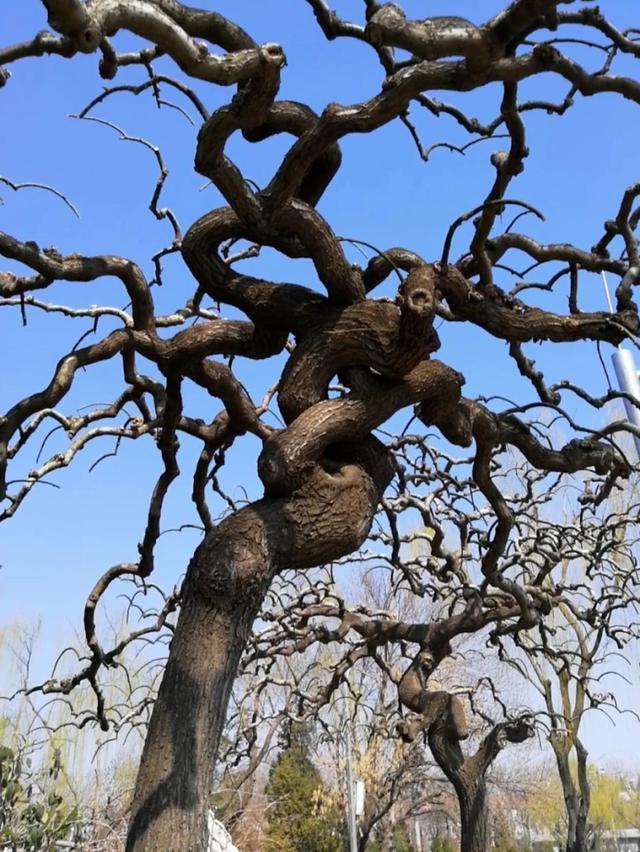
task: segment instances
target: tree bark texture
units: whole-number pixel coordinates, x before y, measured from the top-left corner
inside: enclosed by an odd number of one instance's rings
[[[486,790],[486,782],[483,776],[476,779],[461,779],[455,786],[460,809],[461,835],[461,852],[486,852],[489,848],[489,839],[488,812]]]
[[[247,636],[256,613],[251,605],[234,612],[226,612],[193,596],[184,601],[171,647],[171,652],[150,724],[138,776],[126,850],[205,850],[207,846],[206,815],[216,754],[232,684]]]
[[[485,775],[488,765],[483,761],[476,760],[480,752],[472,758],[464,758],[458,736],[444,714],[429,728],[428,735],[430,749],[436,761],[454,787],[459,802],[461,834],[461,852],[487,852],[489,839],[488,834],[488,817]]]
[[[440,709],[436,719],[428,728],[428,740],[431,751],[437,763],[453,785],[459,802],[461,831],[461,852],[488,852],[490,843],[487,796],[486,791],[486,774],[494,760],[507,743],[519,743],[533,736],[534,730],[532,717],[524,715],[496,724],[484,738],[473,755],[465,756],[459,742],[469,734],[464,721],[460,699],[443,692],[434,693]],[[449,700],[445,704],[445,695]]]
[[[570,752],[566,743],[559,739],[550,739],[554,751],[563,793],[567,818],[566,852],[584,852],[588,849],[589,825],[588,821],[590,802],[590,786],[587,774],[587,761],[588,753],[580,741],[576,736],[575,741],[577,780],[573,776],[570,763]]]
[[[242,651],[273,574],[285,568],[306,568],[335,559],[357,548],[365,539],[381,494],[391,476],[391,464],[385,448],[373,438],[351,453],[360,464],[341,464],[337,458],[330,473],[318,465],[304,485],[289,498],[265,498],[229,516],[207,535],[195,554],[187,571],[182,607],[148,733],[139,772],[126,852],[149,852],[166,848],[176,852],[194,852],[205,849],[206,819],[216,755],[224,722],[228,699]]]

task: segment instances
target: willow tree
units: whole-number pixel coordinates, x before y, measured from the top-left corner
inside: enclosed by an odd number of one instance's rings
[[[152,715],[136,786],[128,850],[203,849],[210,782],[231,686],[252,623],[273,577],[286,568],[302,571],[341,557],[362,545],[394,470],[389,452],[373,431],[403,408],[414,405],[419,419],[455,447],[473,447],[472,477],[495,520],[483,544],[482,585],[517,607],[517,630],[537,625],[549,604],[540,587],[519,584],[513,559],[502,559],[515,526],[492,466],[493,455],[505,444],[515,447],[535,469],[564,474],[591,470],[597,501],[629,472],[630,462],[614,441],[624,422],[600,430],[565,419],[573,433],[565,445],[553,446],[546,431],[528,422],[533,402],[561,414],[564,396],[576,395],[595,410],[617,394],[595,397],[572,380],[550,386],[522,348],[531,341],[555,344],[589,341],[616,346],[638,332],[638,314],[632,295],[640,264],[636,237],[638,184],[630,185],[593,247],[539,242],[527,234],[521,214],[540,212],[508,193],[528,154],[525,120],[533,111],[563,114],[583,97],[597,105],[605,94],[640,103],[640,83],[627,74],[640,54],[636,32],[619,29],[596,8],[559,0],[515,0],[490,19],[473,23],[457,16],[411,20],[399,6],[365,0],[359,21],[344,21],[321,0],[306,0],[318,23],[318,38],[356,40],[374,51],[382,69],[382,82],[370,80],[370,98],[354,104],[327,103],[318,115],[305,103],[277,99],[281,77],[287,74],[284,44],[257,44],[249,33],[215,11],[193,9],[174,0],[43,0],[50,26],[25,43],[0,48],[0,83],[20,86],[19,63],[30,57],[58,56],[77,63],[79,54],[98,54],[101,78],[112,80],[123,66],[141,66],[141,82],[126,91],[151,91],[162,104],[161,90],[169,86],[188,99],[201,118],[194,168],[217,188],[226,204],[205,214],[182,233],[171,211],[158,205],[166,170],[159,152],[160,175],[150,208],[175,227],[173,243],[155,257],[158,279],[165,253],[179,252],[194,281],[191,298],[168,315],[155,310],[153,284],[136,258],[81,254],[40,247],[26,234],[0,234],[0,253],[9,263],[0,277],[2,305],[94,319],[97,337],[73,348],[53,366],[49,383],[15,402],[0,419],[1,519],[11,518],[36,484],[72,462],[81,449],[105,436],[134,440],[154,438],[164,466],[153,490],[138,555],[107,570],[89,593],[84,619],[90,661],[75,677],[47,682],[45,691],[67,693],[84,680],[96,688],[98,717],[106,725],[99,686],[101,670],[115,661],[122,647],[103,649],[96,635],[94,612],[103,592],[118,578],[150,576],[165,497],[178,472],[178,438],[185,434],[203,446],[193,474],[193,497],[205,534],[189,563],[168,660]],[[472,209],[444,228],[440,255],[423,257],[420,245],[380,246],[368,262],[355,264],[317,204],[340,172],[340,142],[353,134],[372,134],[393,120],[405,122],[424,158],[429,154],[408,114],[411,107],[451,119],[469,138],[491,145],[492,184]],[[462,394],[463,374],[432,355],[440,346],[434,322],[466,324],[507,343],[509,356],[530,385],[531,402],[500,412]],[[262,442],[256,466],[265,494],[215,523],[205,498],[228,446],[249,432]],[[110,404],[72,415],[61,409],[78,376],[109,360],[121,366],[122,391]],[[225,152],[228,141],[237,133],[256,146],[281,133],[294,138],[262,187],[248,180]],[[233,367],[235,358],[272,359],[282,428],[266,424],[263,405],[252,402]],[[237,259],[257,256],[265,247],[288,258],[306,258],[313,265],[317,282],[281,283],[249,275]],[[62,282],[97,282],[117,278],[126,293],[127,308],[63,306],[55,300]],[[68,447],[25,471],[15,467],[52,421],[69,435]],[[607,272],[617,282],[612,312],[584,310],[583,285],[587,273]],[[487,87],[487,98],[500,91],[494,119],[485,124],[465,111],[463,94]],[[543,75],[568,91],[559,102],[523,99],[520,88]],[[189,411],[190,386],[198,386],[222,404],[217,416]],[[229,102],[210,113],[201,94],[203,87],[236,86]],[[568,280],[567,297],[540,308],[535,288],[552,292]],[[377,298],[372,294],[393,272],[401,279],[395,298]],[[533,281],[514,269],[510,257],[521,257],[545,279]],[[442,571],[453,570],[451,557],[437,537],[433,553]],[[454,248],[466,222],[472,238],[456,257]],[[117,327],[100,337],[99,317],[114,317]],[[574,59],[576,43],[604,61]],[[177,79],[155,69],[169,58],[177,68]],[[433,97],[443,91],[455,93],[452,105]],[[114,83],[89,106],[122,89]],[[513,211],[515,220],[505,226],[500,214]],[[178,604],[172,597],[163,616]],[[235,318],[220,316],[216,304]]]

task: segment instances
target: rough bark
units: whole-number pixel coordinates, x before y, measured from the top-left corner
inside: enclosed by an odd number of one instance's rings
[[[497,724],[484,739],[475,753],[469,757],[463,754],[460,744],[460,708],[449,702],[449,713],[444,709],[448,706],[441,703],[442,711],[428,729],[429,746],[436,761],[454,787],[459,802],[461,829],[461,852],[487,852],[490,843],[486,787],[486,774],[494,760],[507,743],[520,743],[532,736],[534,731],[532,718],[526,715]],[[456,714],[450,711],[455,708]],[[466,728],[462,733],[467,734]]]
[[[488,811],[486,793],[486,782],[484,777],[467,780],[461,779],[455,787],[460,809],[461,833],[460,852],[488,852],[490,839],[489,834]]]
[[[555,757],[562,788],[567,819],[566,852],[584,852],[587,848],[587,842],[589,834],[589,825],[588,821],[590,802],[590,786],[587,774],[587,761],[588,753],[580,741],[576,736],[575,741],[577,779],[573,775],[570,764],[570,750],[566,747],[567,743],[558,738],[551,737],[551,742]]]
[[[488,813],[485,776],[486,768],[481,771],[476,771],[463,756],[459,744],[436,723],[429,731],[429,742],[432,753],[438,764],[453,785],[458,801],[460,816],[461,842],[461,852],[487,852],[489,848],[488,821]]]
[[[285,568],[305,568],[333,560],[357,548],[365,540],[379,499],[392,474],[387,451],[372,438],[358,451],[349,452],[359,463],[343,465],[336,459],[330,473],[318,465],[301,488],[289,498],[261,500],[227,518],[207,536],[197,550],[186,574],[182,608],[146,741],[134,797],[134,805],[127,846],[128,852],[170,849],[176,852],[196,852],[205,848],[206,815],[217,748],[225,718],[228,697],[247,636],[273,574]]]
[[[486,797],[486,786],[484,776],[485,769],[478,766],[472,766],[462,753],[458,738],[452,725],[443,713],[428,729],[429,746],[436,761],[454,787],[459,804],[461,832],[461,852],[487,852],[488,846],[487,828],[488,820]]]
[[[239,660],[256,613],[255,604],[227,613],[193,595],[183,603],[160,692],[157,698],[139,770],[126,850],[203,850],[207,848],[206,818],[215,758],[224,721],[227,703]]]

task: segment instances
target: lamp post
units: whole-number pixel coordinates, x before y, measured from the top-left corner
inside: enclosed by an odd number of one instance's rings
[[[624,406],[628,422],[640,431],[640,391],[640,381],[637,368],[631,351],[619,345],[612,356],[612,360],[619,388],[635,400],[637,405],[627,398],[624,399]],[[601,275],[609,308],[613,314],[613,307],[609,291],[608,284],[604,271]],[[640,434],[633,434],[637,455],[640,459]],[[636,277],[638,271],[633,267],[627,274]]]
[[[618,383],[620,389],[636,399],[640,405],[640,382],[637,369],[631,351],[620,346],[612,355],[612,359]],[[625,397],[624,404],[627,420],[640,430],[640,409]],[[635,434],[633,436],[637,452],[640,458],[640,436]]]

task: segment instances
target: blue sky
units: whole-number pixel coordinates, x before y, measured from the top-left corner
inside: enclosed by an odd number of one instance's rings
[[[150,273],[149,257],[172,237],[167,222],[156,223],[146,208],[157,176],[155,160],[143,147],[121,141],[111,129],[70,118],[102,89],[95,55],[66,61],[55,57],[21,61],[12,66],[12,79],[0,92],[4,120],[0,141],[0,173],[12,180],[48,182],[67,194],[82,214],[79,220],[53,195],[28,189],[17,193],[0,186],[0,228],[18,237],[67,252],[123,254],[136,260]],[[155,446],[138,440],[88,474],[88,467],[111,446],[85,450],[71,469],[55,475],[60,492],[46,486],[36,487],[15,518],[0,531],[0,620],[44,618],[44,641],[54,653],[56,636],[79,627],[83,602],[96,577],[112,563],[133,560],[144,525],[149,492],[161,466]],[[344,166],[319,206],[338,234],[364,240],[382,249],[401,244],[432,260],[439,256],[449,222],[481,201],[494,179],[488,156],[505,145],[502,139],[479,143],[462,156],[437,149],[427,164],[420,161],[406,129],[397,121],[369,137],[352,137],[342,143]],[[637,179],[637,107],[609,95],[578,102],[563,119],[537,112],[526,115],[530,158],[509,194],[532,203],[545,213],[546,223],[525,220],[528,233],[542,240],[592,246],[602,234],[602,221],[614,215],[625,186]],[[283,74],[281,97],[303,100],[319,111],[331,100],[349,104],[377,93],[382,75],[372,50],[349,40],[326,42],[303,0],[225,0],[214,7],[248,29],[258,42],[276,41],[284,46],[288,62]],[[150,95],[121,94],[100,105],[94,113],[160,146],[170,171],[163,200],[174,209],[184,229],[203,212],[222,203],[192,167],[197,129],[175,110],[158,111]],[[28,327],[23,329],[18,311],[0,310],[0,335],[5,367],[0,377],[0,409],[48,383],[54,362],[72,347],[90,323],[65,320],[28,310]],[[465,374],[467,395],[499,393],[519,400],[533,397],[506,355],[506,345],[473,328],[442,328],[442,358]],[[551,380],[567,377],[599,394],[607,385],[593,345],[528,348]],[[270,178],[290,140],[281,137],[254,147],[234,137],[227,150],[246,175],[262,185]],[[69,414],[83,405],[111,400],[121,387],[119,369],[107,364],[79,377],[62,408]],[[3,45],[31,37],[47,25],[42,3],[0,4],[0,31]],[[106,280],[93,284],[57,284],[50,299],[78,306],[94,304],[124,305],[126,301],[118,281]],[[182,573],[199,535],[192,531],[163,536],[157,550],[158,580],[169,585]],[[249,436],[230,453],[224,481],[235,497],[256,494],[255,462],[257,443]],[[172,487],[164,527],[194,522],[189,473],[197,448],[184,440],[179,462],[186,476]],[[312,265],[267,253],[250,268],[263,277],[316,285]],[[193,281],[175,257],[165,264],[165,288],[154,293],[161,312],[179,308],[190,295]],[[413,112],[424,143],[468,141],[447,117],[438,118]],[[497,85],[470,96],[443,96],[486,121],[497,113],[502,92]],[[498,11],[503,2],[429,2],[428,14],[459,14],[477,21]],[[256,400],[277,377],[279,360],[267,363],[240,363],[239,371]],[[625,753],[623,733],[598,724],[593,731],[594,753]],[[568,86],[564,82],[541,77],[522,86],[524,95],[562,100]],[[605,307],[598,276],[583,277],[582,307]],[[631,3],[615,0],[603,6],[620,28],[633,24]],[[210,111],[229,100],[232,90],[197,86]],[[193,390],[187,397],[193,412],[208,419],[216,410],[209,398]],[[346,0],[333,5],[347,17],[360,15],[362,3]],[[125,68],[115,82],[141,82],[144,72]],[[424,2],[405,2],[408,16],[425,15]],[[456,245],[463,252],[470,231],[461,228]],[[25,458],[22,474],[34,465],[34,455]],[[65,445],[54,435],[47,449]],[[157,66],[173,74],[170,61]]]

